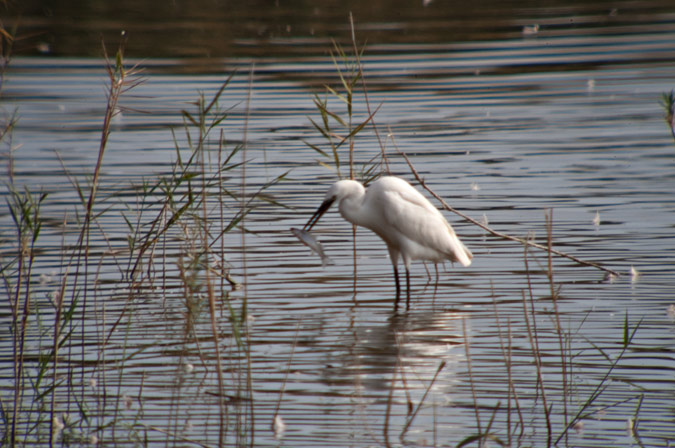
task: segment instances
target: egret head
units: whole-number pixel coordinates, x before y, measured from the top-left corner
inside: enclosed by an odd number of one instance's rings
[[[362,196],[365,191],[364,187],[359,182],[352,180],[340,180],[332,185],[326,194],[323,202],[304,227],[303,230],[310,231],[323,215],[331,206],[335,201],[340,202],[347,197],[356,196]]]

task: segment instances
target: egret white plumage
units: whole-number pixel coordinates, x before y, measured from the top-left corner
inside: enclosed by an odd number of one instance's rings
[[[386,243],[393,266],[396,285],[396,305],[400,297],[398,262],[400,256],[405,267],[407,301],[409,305],[410,289],[409,267],[412,260],[425,260],[436,262],[447,260],[469,266],[473,258],[472,254],[459,239],[450,225],[439,211],[425,197],[406,181],[398,177],[384,176],[371,184],[367,189],[359,182],[352,180],[341,180],[332,185],[319,208],[306,224],[304,230],[309,231],[334,202],[337,202],[339,211],[343,218],[353,224],[367,228],[376,233]]]

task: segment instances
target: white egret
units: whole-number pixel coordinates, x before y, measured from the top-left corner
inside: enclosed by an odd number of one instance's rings
[[[458,238],[453,229],[443,216],[425,197],[406,181],[397,177],[385,176],[372,183],[367,189],[359,182],[352,180],[339,180],[329,189],[322,204],[306,224],[304,230],[309,231],[336,200],[339,211],[343,218],[353,224],[367,228],[376,233],[386,243],[393,266],[396,285],[396,307],[400,296],[398,265],[399,256],[402,258],[406,273],[407,306],[409,306],[410,292],[409,268],[412,260],[425,260],[436,262],[447,260],[460,263],[464,266],[470,266],[473,255]]]

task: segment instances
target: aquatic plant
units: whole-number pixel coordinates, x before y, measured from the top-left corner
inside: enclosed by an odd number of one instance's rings
[[[661,100],[661,104],[665,112],[664,118],[669,128],[674,140],[675,138],[675,91],[671,91],[670,93],[666,93],[662,94]]]
[[[219,408],[218,427],[220,444],[254,445],[254,424],[247,294],[235,302],[229,294],[240,286],[230,273],[232,267],[227,258],[226,235],[238,229],[244,234],[245,217],[262,202],[272,200],[263,193],[286,176],[282,173],[251,192],[245,192],[246,141],[229,149],[221,126],[231,110],[221,105],[232,75],[210,96],[200,92],[192,110],[181,111],[183,136],[172,130],[176,159],[168,173],[153,174],[138,185],[127,186],[136,196],[136,201],[119,200],[120,191],[100,193],[104,161],[114,117],[126,108],[119,102],[128,91],[143,82],[137,67],[126,66],[123,41],[113,61],[107,61],[108,87],[96,163],[86,182],[62,166],[79,200],[72,219],[63,216],[59,271],[44,279],[52,288],[47,301],[35,298],[36,275],[32,270],[41,253],[42,208],[49,200],[47,193],[18,188],[10,175],[8,205],[15,228],[14,237],[1,236],[8,244],[0,254],[3,285],[10,300],[13,355],[12,397],[2,394],[2,441],[12,446],[27,444],[145,444],[162,436],[167,444],[191,440],[184,427],[182,387],[194,379],[195,366],[218,385],[211,395]],[[179,363],[175,369],[165,428],[145,422],[146,389],[143,381],[131,387],[126,379],[133,372],[139,359],[170,341],[182,349]],[[144,305],[151,299],[167,320],[166,333],[156,334],[147,344],[131,339],[131,330],[148,324]],[[119,235],[119,228],[106,230],[106,217],[115,212],[113,202],[120,201],[127,237],[109,237],[109,231]],[[112,304],[100,297],[111,295],[105,285],[113,281],[104,266],[112,266],[119,272]],[[183,322],[183,331],[174,331],[171,322]],[[232,174],[241,174],[239,182]]]
[[[324,150],[318,145],[305,140],[305,144],[330,162],[320,161],[320,164],[330,169],[334,169],[338,178],[343,179],[342,169],[344,158],[341,154],[341,147],[348,145],[348,163],[350,180],[355,178],[354,165],[355,138],[373,119],[379,108],[372,110],[367,100],[367,93],[361,60],[365,47],[358,49],[352,18],[351,23],[352,48],[348,51],[334,40],[330,56],[338,83],[324,85],[325,91],[322,95],[315,93],[313,99],[314,104],[321,118],[319,122],[309,117],[310,122],[323,138],[330,150]],[[363,164],[358,176],[365,184],[378,175],[377,169],[382,163],[386,164],[383,151]],[[356,121],[354,113],[354,101],[360,91],[367,104],[368,115],[361,120]],[[333,108],[331,100],[335,100],[344,107],[344,111]],[[376,133],[378,128],[373,126]]]
[[[147,205],[131,211],[126,220],[130,228],[128,271],[132,297],[141,296],[159,280],[166,301],[174,297],[182,302],[185,321],[184,335],[175,342],[189,351],[189,341],[209,337],[214,355],[213,363],[200,358],[201,363],[214,370],[218,389],[214,393],[220,409],[219,442],[225,444],[229,434],[235,437],[237,446],[253,443],[253,403],[248,340],[248,300],[245,287],[245,274],[241,301],[236,304],[230,296],[230,291],[240,289],[242,285],[231,276],[231,266],[226,257],[225,235],[239,228],[243,236],[245,218],[260,202],[268,200],[265,191],[285,178],[286,173],[277,176],[250,193],[245,192],[246,141],[228,150],[221,125],[231,111],[221,107],[222,97],[234,75],[230,75],[210,99],[200,92],[194,111],[182,111],[184,138],[173,135],[176,152],[176,162],[171,173],[158,179],[151,185],[143,184],[140,202]],[[179,283],[167,284],[167,260],[175,260]],[[232,406],[225,403],[228,397],[244,409],[235,413],[236,427],[231,431],[228,421]],[[223,334],[229,334],[235,344],[228,344],[227,354],[222,352]],[[240,184],[232,183],[232,172],[239,169],[241,174]],[[142,216],[153,210],[156,215],[147,221]],[[157,193],[162,200],[160,204],[150,203]],[[238,373],[227,382],[225,371]],[[203,347],[199,346],[197,356],[202,358]],[[170,241],[180,241],[178,250]],[[206,314],[208,325],[200,325]],[[223,329],[223,317],[229,325]]]

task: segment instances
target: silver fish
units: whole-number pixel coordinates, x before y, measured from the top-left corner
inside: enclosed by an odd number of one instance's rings
[[[335,264],[325,253],[319,241],[309,232],[302,229],[294,228],[290,228],[290,230],[302,243],[310,248],[314,252],[320,256],[323,266]]]

